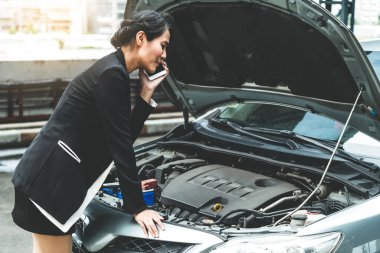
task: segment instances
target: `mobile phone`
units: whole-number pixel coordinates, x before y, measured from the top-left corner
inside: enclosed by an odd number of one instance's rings
[[[163,67],[161,64],[155,69],[157,70],[153,73],[150,73],[146,72],[147,75],[149,80],[153,80],[158,78],[166,74],[167,72]]]

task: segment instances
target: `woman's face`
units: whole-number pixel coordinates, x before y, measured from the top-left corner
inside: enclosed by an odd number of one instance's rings
[[[166,48],[169,43],[170,38],[170,34],[169,30],[166,30],[162,35],[150,41],[145,40],[140,49],[141,68],[142,67],[146,71],[150,73],[151,73],[155,72],[156,68],[160,65],[162,61],[166,59]]]

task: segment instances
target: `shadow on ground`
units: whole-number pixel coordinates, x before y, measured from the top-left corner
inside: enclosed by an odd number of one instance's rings
[[[13,208],[14,200],[14,190],[12,182],[11,184],[12,173],[0,173],[0,252],[5,253],[25,253],[32,252],[32,238],[30,233],[25,231],[14,224],[11,216],[11,212]]]
[[[18,158],[13,160],[7,161],[6,160],[0,161],[0,164],[4,163],[6,168],[5,172],[0,172],[0,253],[28,253],[32,252],[32,237],[30,233],[20,228],[14,224],[11,216],[11,212],[13,208],[14,202],[14,190],[13,185],[11,181],[13,174],[14,168],[18,162]],[[153,136],[149,137],[142,137],[137,139],[134,145],[139,145],[153,140],[158,138],[160,136]],[[4,157],[8,157],[7,152],[19,153],[19,150],[15,151],[10,150],[2,151]],[[24,152],[25,148],[21,151]],[[0,169],[2,168],[0,165]]]

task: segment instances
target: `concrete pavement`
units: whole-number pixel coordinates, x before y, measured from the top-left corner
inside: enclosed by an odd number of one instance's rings
[[[11,216],[11,212],[13,208],[14,200],[14,191],[13,186],[11,180],[13,174],[11,169],[6,172],[0,172],[0,253],[32,253],[32,238],[30,233],[23,230],[14,224]],[[160,137],[161,136],[150,136],[148,137],[141,137],[136,140],[135,145],[143,144],[143,143],[151,141]],[[22,149],[18,149],[17,152],[23,151]],[[0,163],[4,162],[0,158]]]
[[[10,181],[12,177],[12,173],[0,173],[0,238],[0,253],[27,253],[32,252],[32,239],[31,234],[25,231],[14,224],[11,216],[11,212],[13,208],[14,200],[14,191],[13,186]]]

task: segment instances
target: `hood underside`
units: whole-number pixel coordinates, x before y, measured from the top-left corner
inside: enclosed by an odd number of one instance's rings
[[[273,9],[251,4],[243,4],[196,4],[176,9],[173,13],[175,24],[170,41],[174,46],[169,48],[168,56],[168,62],[173,74],[180,82],[201,85],[231,87],[237,88],[243,85],[254,84],[265,87],[274,87],[287,90],[294,94],[342,102],[353,102],[358,92],[357,87],[341,56],[333,45],[319,32],[309,25],[289,15]]]
[[[211,1],[139,1],[136,10],[150,8],[169,13],[173,16],[173,24],[167,61],[171,72],[164,87],[171,98],[178,106],[187,109],[196,116],[214,106],[234,100],[258,100],[266,96],[271,102],[293,104],[292,100],[297,101],[294,105],[306,108],[309,102],[323,104],[318,112],[344,122],[361,88],[365,90],[359,100],[359,105],[354,114],[352,126],[376,138],[380,136],[380,118],[376,112],[380,110],[380,90],[376,76],[357,40],[343,24],[320,6],[309,0],[225,1],[221,2]],[[268,94],[275,92],[274,101]],[[336,107],[342,109],[337,112]]]

